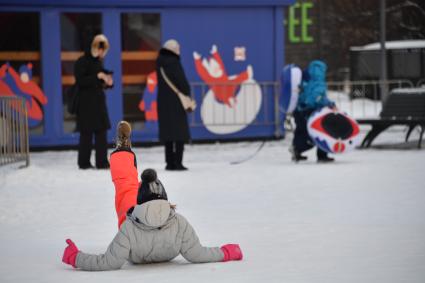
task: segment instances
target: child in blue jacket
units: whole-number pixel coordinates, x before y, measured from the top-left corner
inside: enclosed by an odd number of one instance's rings
[[[292,160],[297,162],[300,161],[307,160],[307,157],[301,154],[315,146],[308,133],[307,128],[307,121],[310,115],[315,111],[325,107],[335,107],[335,103],[327,98],[326,93],[327,89],[325,79],[327,67],[325,63],[316,59],[310,63],[308,67],[307,72],[303,75],[302,90],[298,99],[297,107],[293,114],[296,126],[293,142],[290,149],[292,156]],[[317,148],[317,158],[318,162],[330,162],[335,160],[332,158],[328,157],[327,153],[319,148]]]

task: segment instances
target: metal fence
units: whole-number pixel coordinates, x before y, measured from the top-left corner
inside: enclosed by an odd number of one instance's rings
[[[416,86],[419,87],[425,87],[425,78],[424,78],[422,79],[421,79],[418,81]]]
[[[285,113],[280,104],[281,100],[281,86],[279,82],[245,82],[241,84],[231,82],[206,84],[202,82],[192,82],[191,87],[192,95],[202,102],[200,111],[191,114],[189,118],[191,127],[206,127],[213,130],[222,127],[227,127],[234,130],[241,129],[244,125],[275,126],[275,136],[281,136],[282,125],[288,130],[292,130],[291,113]],[[338,108],[344,111],[354,118],[377,118],[382,110],[381,93],[382,81],[354,81],[328,82],[328,97],[336,103]],[[408,80],[387,80],[384,85],[388,90],[396,88],[414,88],[414,84]],[[282,117],[286,115],[287,119],[282,122]]]
[[[27,112],[25,103],[25,99],[17,97],[6,97],[0,97],[0,166],[16,162],[25,161],[25,166],[29,166],[29,150],[28,127],[28,123]]]
[[[328,90],[328,95],[331,100],[335,101],[338,107],[350,115],[355,118],[374,118],[378,117],[382,109],[381,94],[381,88],[382,82],[377,80],[375,81],[353,81],[331,82],[327,82]],[[410,80],[387,80],[384,85],[389,90],[396,88],[411,88],[415,86]]]

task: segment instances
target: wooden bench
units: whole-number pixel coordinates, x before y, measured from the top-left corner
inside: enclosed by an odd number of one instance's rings
[[[357,120],[359,124],[368,124],[372,125],[372,129],[367,134],[362,142],[361,147],[369,147],[375,138],[382,132],[391,126],[396,125],[405,125],[409,127],[405,139],[407,142],[410,135],[414,128],[418,126],[421,128],[418,146],[420,149],[425,128],[425,89],[412,89],[411,91],[395,90],[390,94],[385,103],[379,119],[359,119]]]

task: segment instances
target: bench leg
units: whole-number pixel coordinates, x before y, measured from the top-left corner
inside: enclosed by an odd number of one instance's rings
[[[408,142],[409,137],[412,132],[416,126],[417,125],[410,125],[405,138],[405,142]]]
[[[421,125],[421,130],[419,138],[418,146],[419,150],[421,147],[423,136],[423,135],[425,131],[425,125]]]
[[[391,125],[373,125],[371,130],[368,133],[362,142],[361,147],[369,147],[374,139],[383,131],[389,127]]]

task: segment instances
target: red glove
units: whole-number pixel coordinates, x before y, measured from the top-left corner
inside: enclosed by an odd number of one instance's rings
[[[223,262],[229,261],[232,260],[241,260],[243,257],[243,255],[239,245],[237,244],[227,244],[223,246],[222,245],[221,249],[224,254]]]
[[[65,248],[63,256],[62,261],[63,262],[67,264],[72,265],[75,269],[76,267],[75,262],[76,264],[76,258],[79,251],[78,249],[72,240],[68,239],[67,238],[66,243],[69,245]]]

